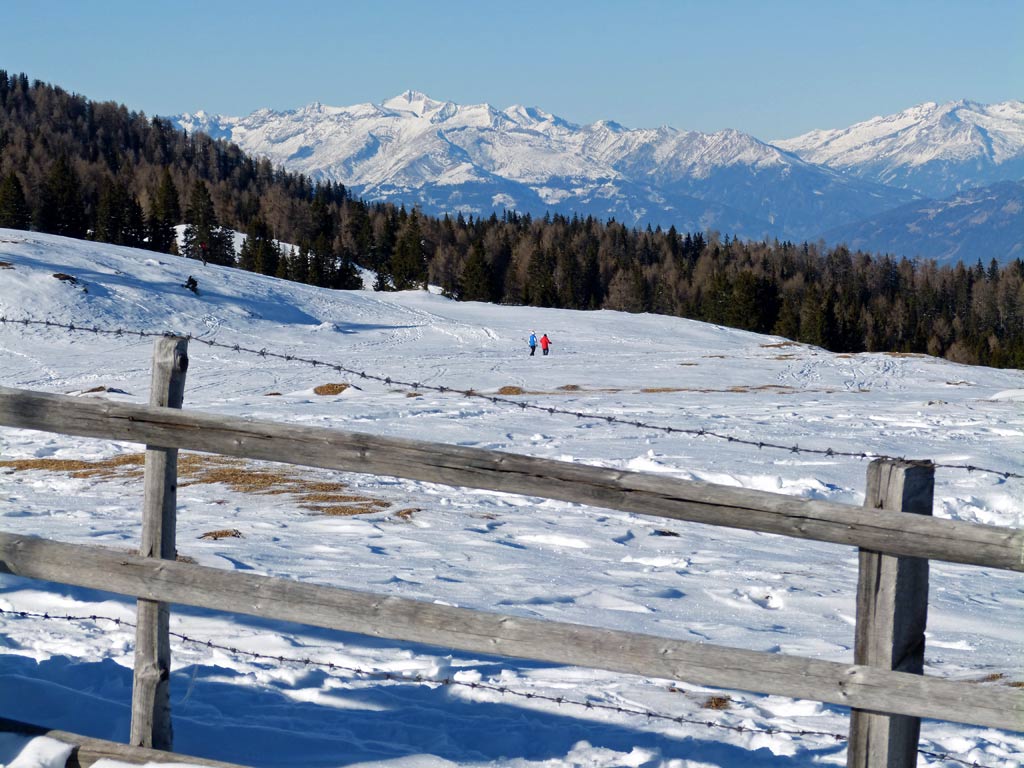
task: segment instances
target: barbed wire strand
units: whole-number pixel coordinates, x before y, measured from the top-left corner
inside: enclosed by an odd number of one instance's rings
[[[288,663],[320,668],[335,672],[346,672],[365,678],[380,679],[401,684],[431,684],[441,686],[457,686],[531,700],[581,707],[586,710],[597,710],[644,717],[648,720],[658,720],[680,725],[686,724],[743,733],[805,737],[813,736],[828,738],[838,742],[848,741],[848,735],[819,730],[776,728],[762,728],[670,715],[651,710],[592,701],[579,701],[565,697],[517,690],[508,686],[476,681],[460,681],[450,677],[438,678],[420,674],[406,675],[380,670],[371,670],[305,657],[301,658],[261,653],[196,638],[170,630],[169,635],[183,642],[263,662]],[[66,621],[70,622],[101,621],[111,622],[117,626],[135,629],[138,625],[128,620],[107,616],[40,613],[0,609],[0,616],[12,616],[18,618]],[[919,747],[916,752],[930,758],[955,762],[973,768],[995,768],[975,761],[969,761],[947,753],[941,753]],[[695,699],[697,693],[673,689]]]
[[[907,461],[906,456],[896,456],[867,451],[846,451],[829,448],[817,449],[738,437],[702,428],[681,428],[605,415],[541,405],[485,393],[478,390],[427,384],[419,381],[406,381],[351,368],[337,363],[285,353],[274,352],[264,347],[259,349],[221,342],[185,333],[103,328],[96,326],[79,326],[52,321],[0,316],[0,323],[27,326],[37,326],[103,335],[145,338],[175,336],[216,348],[242,353],[325,368],[391,386],[478,398],[499,405],[546,413],[552,415],[564,415],[670,434],[712,438],[734,444],[798,454],[819,455],[836,458],[851,458],[861,460],[876,460]],[[1024,479],[1024,474],[969,464],[932,462],[933,467],[991,474],[1007,479]]]

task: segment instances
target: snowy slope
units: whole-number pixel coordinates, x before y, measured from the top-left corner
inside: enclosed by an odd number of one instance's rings
[[[825,165],[854,177],[912,190],[927,196],[943,198],[966,188],[984,186],[995,182],[1024,180],[1024,101],[1011,101],[990,105],[962,100],[943,104],[925,103],[893,115],[879,116],[843,129],[813,131],[798,137],[773,142],[778,146],[810,162]]]
[[[674,225],[683,232],[714,228],[749,237],[773,236],[808,237],[822,227],[848,223],[912,199],[912,195],[856,180],[811,164],[733,129],[710,134],[668,128],[630,130],[608,120],[581,127],[538,109],[517,105],[501,111],[487,104],[459,105],[409,91],[381,103],[332,108],[318,103],[293,111],[260,110],[246,117],[211,116],[204,113],[174,117],[179,126],[236,142],[247,153],[266,157],[292,171],[343,183],[366,199],[386,199],[437,214],[456,210],[483,216],[505,208],[541,215],[548,211],[613,218],[632,224]]]
[[[1024,373],[955,365],[923,356],[837,355],[774,338],[668,317],[455,303],[433,293],[332,292],[144,251],[0,229],[0,318],[28,316],[82,326],[180,332],[211,340],[312,358],[423,385],[416,391],[297,363],[191,343],[185,406],[205,411],[437,441],[860,504],[867,464],[844,458],[776,450],[515,408],[426,387],[444,386],[490,393],[517,386],[527,402],[806,448],[866,451],[1024,472]],[[274,465],[244,465],[242,476],[269,478],[278,493],[269,495],[203,472],[227,467],[184,457],[179,500],[178,551],[199,563],[474,608],[846,662],[851,661],[857,553],[848,548],[658,520],[572,504],[355,474],[295,469],[286,479]],[[374,675],[252,656],[175,640],[171,689],[176,751],[257,766],[587,766],[755,767],[843,765],[847,712],[839,707],[731,692],[726,710],[703,709],[714,690],[671,681],[483,657],[192,609],[173,610],[172,631],[232,648],[359,669]],[[133,631],[102,620],[65,621],[10,613],[134,618],[130,600],[0,575],[0,715],[119,741],[128,734]],[[142,486],[128,459],[140,446],[0,428],[0,529],[130,550],[138,545]],[[1024,682],[1024,606],[1019,575],[932,563],[927,673],[1000,685]],[[0,323],[0,385],[146,403],[152,340]],[[1024,521],[1024,480],[939,468],[936,482],[935,515],[1018,528]],[[1024,735],[926,721],[920,766],[960,768],[965,761],[995,768],[1019,765]],[[339,481],[363,514],[329,516],[302,488]],[[14,755],[47,767],[43,744],[0,743],[0,763]],[[552,336],[553,354],[528,358],[524,340],[532,328]],[[337,396],[317,396],[315,386],[335,381],[354,385]],[[89,461],[83,475],[48,460]],[[181,287],[190,273],[198,279],[198,296]],[[609,708],[554,703],[556,696]]]

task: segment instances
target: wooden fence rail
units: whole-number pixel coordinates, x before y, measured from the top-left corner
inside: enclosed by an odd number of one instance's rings
[[[1024,530],[929,518],[818,500],[803,500],[780,494],[704,484],[636,472],[602,468],[480,449],[336,430],[71,397],[0,387],[0,425],[207,452],[244,458],[404,478],[442,484],[548,498],[666,518],[854,546],[888,554],[926,558],[1024,572]]]
[[[33,537],[0,533],[0,570],[17,575],[119,593],[139,598],[187,605],[465,651],[603,669],[672,680],[815,700],[845,706],[1016,730],[1024,730],[1024,694],[1011,688],[991,687],[869,667],[685,641],[621,631],[493,613],[164,560],[156,560],[96,546],[61,543]]]
[[[930,518],[933,468],[928,462],[871,462],[864,508],[470,448],[342,431],[179,411],[187,361],[185,340],[166,337],[156,342],[151,406],[141,406],[0,387],[0,425],[146,444],[146,518],[141,555],[0,532],[0,572],[120,593],[140,600],[131,744],[170,749],[172,736],[166,682],[170,662],[166,604],[176,603],[466,651],[584,666],[721,687],[816,700],[852,708],[848,764],[849,768],[909,768],[915,765],[920,718],[925,717],[1024,732],[1024,690],[950,681],[922,675],[929,559],[1024,572],[1024,530]],[[560,500],[653,516],[859,547],[860,556],[854,665],[471,610],[174,562],[176,451],[180,449],[378,475]]]

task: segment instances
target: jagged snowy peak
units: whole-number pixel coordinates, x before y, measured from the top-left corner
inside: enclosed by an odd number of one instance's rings
[[[692,230],[714,228],[749,237],[776,236],[805,237],[818,233],[822,225],[839,226],[908,201],[912,197],[857,182],[732,129],[715,133],[684,132],[671,128],[629,129],[608,119],[581,126],[534,107],[516,105],[500,110],[488,104],[460,105],[411,90],[379,103],[330,108],[317,103],[292,111],[261,110],[246,117],[212,117],[203,113],[178,117],[179,126],[232,140],[250,154],[264,156],[290,170],[344,184],[360,196],[417,205],[434,215],[455,210],[482,215],[503,207],[538,214],[548,211],[615,218],[634,224],[652,223]]]
[[[845,129],[814,131],[795,138],[773,142],[813,163],[822,164],[857,177],[914,190],[929,196],[945,197],[961,189],[989,184],[998,181],[1024,179],[1024,101],[1009,101],[992,105],[962,100],[943,104],[931,102],[916,106],[894,115],[878,116]]]

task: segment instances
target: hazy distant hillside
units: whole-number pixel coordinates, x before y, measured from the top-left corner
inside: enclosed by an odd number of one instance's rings
[[[909,257],[931,258],[943,264],[970,263],[981,260],[987,265],[991,258],[1003,263],[1024,257],[1024,182],[1007,181],[979,189],[970,189],[944,200],[912,203],[880,215],[870,220],[827,232],[824,236],[827,241],[846,243],[850,248],[875,252],[900,254]]]

